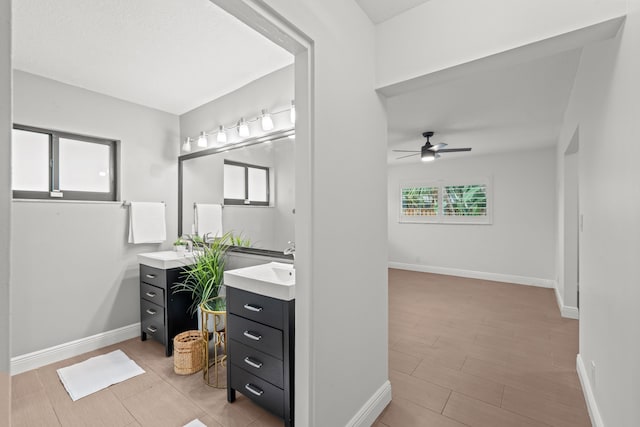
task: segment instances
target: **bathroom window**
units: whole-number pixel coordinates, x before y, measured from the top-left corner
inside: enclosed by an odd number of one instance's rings
[[[443,180],[434,182],[401,185],[400,192],[400,209],[399,222],[404,223],[459,223],[488,224],[492,223],[491,206],[490,178],[476,179],[452,182]]]
[[[269,206],[270,199],[269,182],[269,167],[259,166],[225,160],[224,163],[224,201],[225,205],[268,206]]]
[[[12,137],[12,182],[14,198],[29,199],[93,200],[106,201],[115,201],[117,196],[116,166],[117,162],[117,141],[98,138],[20,125],[14,125]]]

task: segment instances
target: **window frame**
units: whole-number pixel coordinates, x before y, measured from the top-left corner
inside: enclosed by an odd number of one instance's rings
[[[398,205],[398,223],[439,224],[465,224],[488,225],[493,224],[493,192],[492,177],[480,177],[482,178],[464,179],[444,179],[432,181],[408,182],[400,184],[398,193],[400,198]],[[481,216],[467,216],[445,215],[444,210],[444,196],[446,187],[457,186],[470,186],[472,185],[484,185],[486,189],[486,214]],[[437,211],[437,215],[413,216],[403,215],[402,195],[404,190],[408,188],[422,188],[424,187],[437,188],[438,194]]]
[[[120,141],[83,135],[14,123],[13,129],[49,135],[49,168],[48,172],[49,182],[49,191],[12,190],[13,199],[55,200],[60,201],[64,200],[85,201],[118,201],[119,193],[118,183],[119,165],[119,149]],[[77,191],[59,189],[59,142],[60,138],[73,140],[93,144],[105,145],[109,147],[109,160],[110,192]]]
[[[271,201],[270,178],[271,171],[269,167],[257,165],[225,159],[224,158],[223,166],[230,165],[244,168],[244,175],[245,199],[233,199],[224,197],[224,184],[223,187],[224,205],[243,206],[270,206]],[[249,199],[249,169],[257,169],[265,171],[266,179],[266,201],[253,201]]]

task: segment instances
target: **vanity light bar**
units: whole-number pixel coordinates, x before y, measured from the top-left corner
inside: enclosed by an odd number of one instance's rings
[[[273,123],[272,116],[284,113],[289,113],[290,123],[295,124],[296,117],[295,102],[292,100],[289,108],[271,112],[265,109],[261,109],[261,114],[255,118],[246,120],[242,117],[235,125],[229,126],[225,126],[221,125],[216,129],[208,131],[203,131],[196,137],[187,137],[182,145],[182,151],[189,152],[191,149],[191,141],[197,141],[200,148],[205,148],[209,145],[207,138],[212,135],[216,135],[216,141],[219,145],[223,145],[227,143],[228,135],[228,131],[236,130],[241,138],[247,138],[251,137],[249,124],[260,121],[261,125],[263,131],[269,131],[273,129]],[[242,144],[242,141],[237,142]],[[187,145],[187,139],[189,142]]]

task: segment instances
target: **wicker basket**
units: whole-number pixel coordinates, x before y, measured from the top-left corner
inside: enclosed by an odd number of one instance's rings
[[[192,374],[200,370],[204,367],[204,342],[200,331],[193,330],[180,333],[173,339],[174,355],[174,373],[181,375],[187,375]]]

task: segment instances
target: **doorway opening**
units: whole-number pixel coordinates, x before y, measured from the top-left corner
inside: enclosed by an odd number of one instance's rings
[[[563,160],[564,164],[564,246],[563,309],[563,316],[577,318],[579,306],[579,239],[581,224],[581,217],[579,209],[579,128],[576,128],[570,143],[565,151]]]

